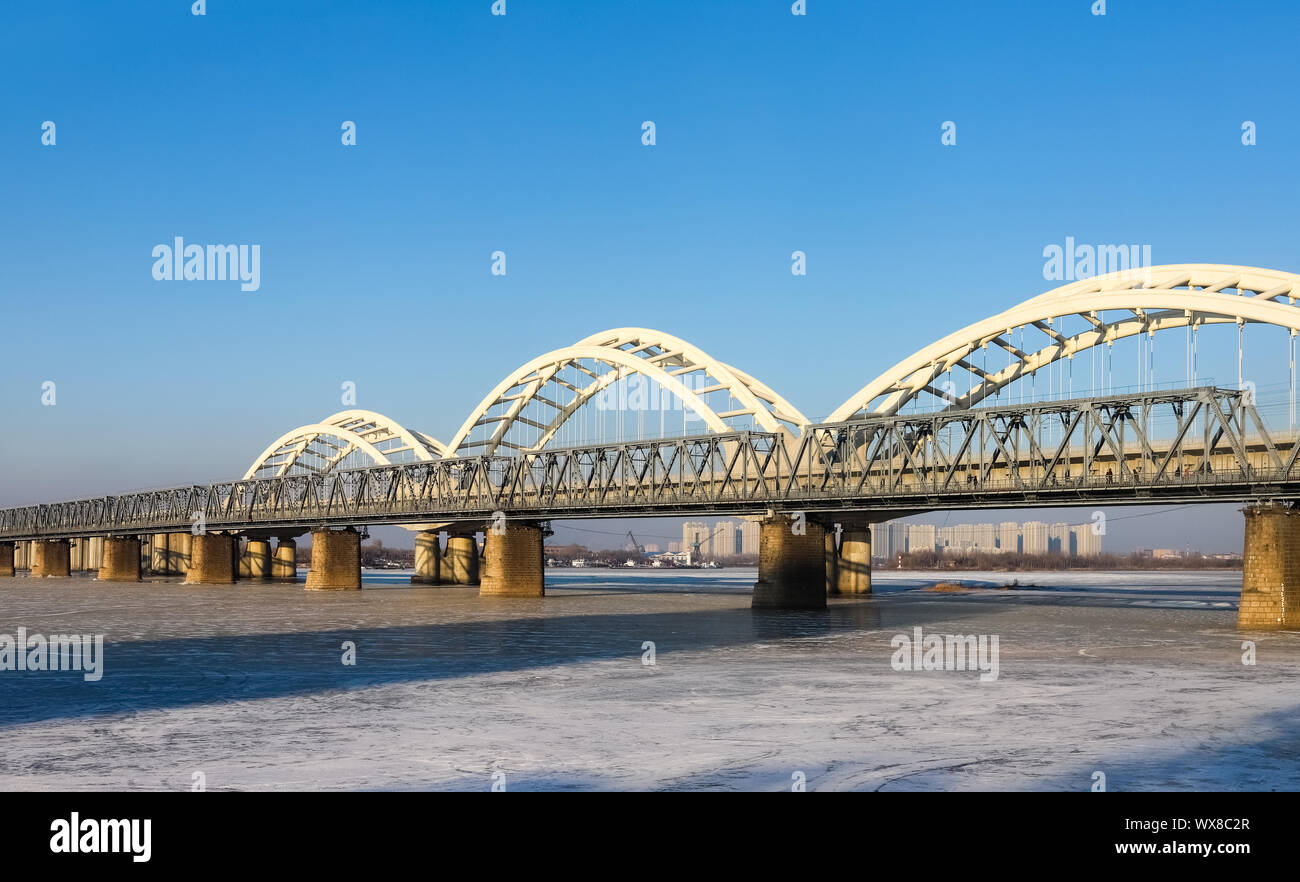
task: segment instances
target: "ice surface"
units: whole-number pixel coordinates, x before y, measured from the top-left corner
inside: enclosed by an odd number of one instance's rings
[[[104,633],[105,677],[91,684],[75,673],[0,672],[0,787],[7,789],[189,789],[194,771],[203,771],[209,789],[490,789],[493,771],[505,772],[508,789],[789,789],[794,772],[804,772],[809,789],[1089,789],[1094,771],[1105,771],[1109,789],[1297,789],[1300,785],[1300,711],[1294,685],[1300,668],[1300,633],[1240,634],[1234,629],[1241,573],[923,573],[878,569],[870,599],[834,599],[826,612],[755,612],[748,609],[754,571],[547,570],[549,596],[542,600],[480,600],[473,588],[408,586],[409,573],[368,573],[362,592],[307,592],[299,585],[186,586],[165,578],[130,586],[87,579],[0,579],[0,633]],[[977,672],[895,672],[889,638],[918,626],[928,633],[999,635],[1000,679],[981,684]],[[987,587],[955,595],[923,590],[940,579]],[[1242,665],[1242,639],[1257,641],[1258,664]],[[341,665],[344,640],[357,643],[357,666]],[[642,642],[656,644],[656,665],[642,665]],[[998,590],[1013,578],[1036,587]]]

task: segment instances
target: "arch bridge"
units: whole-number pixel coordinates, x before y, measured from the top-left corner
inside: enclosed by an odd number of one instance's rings
[[[1248,503],[1246,562],[1240,620],[1244,628],[1300,625],[1299,519],[1290,505],[1300,494],[1294,424],[1298,276],[1289,273],[1223,265],[1175,265],[1098,277],[1048,291],[928,344],[858,390],[822,422],[813,422],[768,385],[677,337],[645,328],[612,329],[531,359],[504,376],[445,443],[375,412],[347,410],[281,434],[253,461],[242,480],[0,510],[0,575],[13,571],[14,543],[29,543],[34,572],[59,572],[67,540],[109,539],[103,576],[139,574],[128,564],[139,537],[187,536],[178,554],[194,581],[238,577],[233,535],[248,540],[246,576],[276,573],[268,542],[315,531],[309,587],[359,587],[356,527],[400,523],[417,530],[417,579],[472,581],[481,565],[483,594],[542,594],[542,524],[553,518],[732,513],[762,517],[763,560],[754,606],[825,606],[826,594],[869,592],[870,547],[865,525],[905,513],[938,509],[1229,501]],[[1280,328],[1289,344],[1291,410],[1286,427],[1268,418],[1252,383],[1159,388],[1153,367],[1157,332],[1183,331],[1189,380],[1195,381],[1201,328],[1235,328],[1240,367],[1248,324]],[[1139,390],[1118,392],[1107,374],[1098,390],[1095,363],[1125,339],[1138,345]],[[1073,395],[1075,359],[1091,356],[1089,395]],[[470,535],[480,528],[488,537],[481,553]],[[444,552],[435,533],[445,526],[452,535]]]

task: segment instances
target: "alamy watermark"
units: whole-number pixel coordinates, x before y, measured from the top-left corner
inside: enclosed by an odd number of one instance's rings
[[[891,657],[891,667],[896,671],[957,671],[980,670],[980,682],[997,681],[999,674],[999,637],[995,635],[923,635],[921,627],[914,627],[912,635],[898,634],[891,639],[890,646],[896,650]]]
[[[249,293],[260,289],[260,245],[185,245],[183,237],[177,236],[172,245],[160,244],[153,247],[152,255],[155,259],[152,270],[153,278],[159,281],[241,281],[240,289]]]
[[[1122,274],[1121,279],[1137,281],[1148,281],[1152,264],[1151,245],[1077,244],[1073,236],[1068,236],[1063,245],[1053,243],[1044,247],[1042,255],[1046,260],[1043,267],[1043,278],[1048,281],[1076,281],[1114,273]]]
[[[16,636],[0,633],[0,672],[11,671],[82,671],[84,681],[98,682],[103,674],[103,635],[52,635],[48,638],[39,634],[28,634],[26,628],[19,627]]]

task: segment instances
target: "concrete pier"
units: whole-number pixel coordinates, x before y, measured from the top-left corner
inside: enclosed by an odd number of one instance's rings
[[[1300,627],[1300,511],[1280,503],[1266,503],[1245,509],[1245,529],[1242,594],[1239,608],[1238,627],[1246,630],[1287,629]]]
[[[32,577],[67,577],[71,576],[70,561],[70,545],[68,539],[55,539],[53,540],[41,540],[35,543],[34,548],[35,553],[32,565]]]
[[[15,574],[15,544],[11,542],[0,542],[0,577],[13,577]]]
[[[270,543],[268,539],[249,539],[244,554],[244,558],[248,563],[248,578],[255,580],[269,580],[272,576],[272,552]]]
[[[456,584],[470,585],[479,583],[479,552],[474,533],[461,533],[449,534],[445,559],[441,569],[443,581],[450,581]],[[450,580],[446,579],[449,572]]]
[[[441,554],[439,533],[432,531],[424,531],[417,534],[415,538],[415,555],[414,564],[415,572],[410,579],[413,584],[438,584],[440,580]]]
[[[273,580],[280,582],[297,582],[297,564],[296,560],[297,552],[296,539],[291,537],[278,539],[271,566]]]
[[[231,584],[235,583],[233,554],[234,546],[231,535],[226,534],[208,533],[192,536],[192,559],[191,566],[186,578],[186,584]]]
[[[360,537],[357,531],[350,528],[346,530],[321,530],[312,532],[312,557],[311,568],[307,575],[305,586],[309,590],[326,589],[358,590],[361,586],[360,553]]]
[[[831,529],[824,529],[824,539],[825,585],[826,595],[833,595],[838,593],[838,550],[836,546],[836,533]]]
[[[760,525],[759,576],[754,588],[752,607],[778,609],[817,609],[826,607],[825,528],[812,520],[799,521],[787,515],[776,515],[764,519]]]
[[[514,597],[544,597],[544,576],[543,533],[539,524],[512,522],[507,524],[504,533],[488,531],[485,540],[483,569],[479,596]]]
[[[837,570],[836,593],[842,595],[871,594],[871,536],[868,526],[845,526],[842,533],[841,544]]]
[[[98,577],[100,581],[131,582],[141,581],[140,552],[140,540],[135,537],[109,537],[103,547],[103,558]]]
[[[157,575],[169,575],[168,533],[152,534],[149,541],[150,557],[150,573]]]
[[[187,575],[192,561],[192,534],[188,532],[174,533],[167,535],[167,574],[183,576]]]
[[[98,572],[103,566],[103,559],[104,537],[91,537],[84,540],[82,564],[85,570]]]

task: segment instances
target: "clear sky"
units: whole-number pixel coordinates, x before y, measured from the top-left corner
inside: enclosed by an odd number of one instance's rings
[[[201,17],[183,0],[88,2],[8,0],[0,33],[0,325],[3,349],[0,506],[235,476],[280,432],[340,410],[340,384],[356,382],[358,404],[446,440],[485,393],[518,363],[609,326],[661,327],[764,380],[815,418],[827,414],[871,378],[931,340],[1044,290],[1043,247],[1065,241],[1150,244],[1154,263],[1211,262],[1300,270],[1296,231],[1299,62],[1285,40],[1300,24],[1296,3],[1109,1],[1106,16],[1091,15],[1091,1],[874,3],[807,0],[807,16],[793,16],[787,0],[676,3],[507,0],[507,16],[492,16],[490,0],[363,2],[211,0]],[[245,293],[236,282],[155,282],[151,249],[173,240],[260,245],[261,288]],[[1184,540],[1210,548],[1240,546],[1240,518],[1231,506],[1133,520],[1134,544],[1164,544],[1137,525],[1166,521]],[[1282,347],[1251,364],[1263,382],[1285,380]],[[790,274],[791,251],[807,252],[807,276]],[[356,122],[357,146],[341,145],[342,121]],[[507,252],[507,276],[489,272],[495,250]],[[957,123],[957,146],[940,144],[943,122]],[[1255,122],[1258,144],[1242,145],[1242,122]],[[44,381],[56,382],[57,405],[42,406]],[[656,123],[655,146],[641,144],[644,120]],[[56,145],[41,144],[45,120],[56,123]]]

